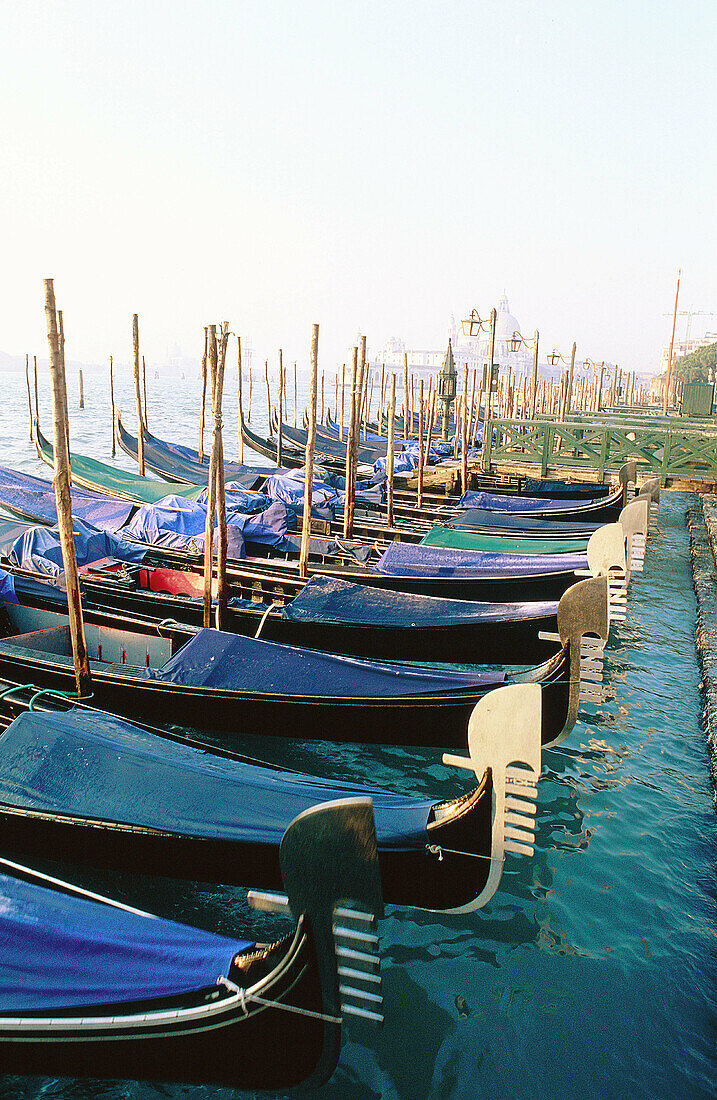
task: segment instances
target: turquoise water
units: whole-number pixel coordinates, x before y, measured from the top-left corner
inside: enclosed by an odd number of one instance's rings
[[[385,1030],[347,1041],[334,1079],[317,1094],[329,1100],[522,1098],[635,1097],[712,1097],[715,1093],[716,821],[705,739],[700,724],[699,672],[693,637],[695,610],[684,516],[689,496],[663,494],[658,529],[650,534],[644,574],[632,579],[628,617],[607,649],[607,699],[590,721],[580,722],[560,751],[545,752],[540,786],[536,856],[530,860],[509,856],[500,890],[482,913],[452,918],[390,907],[383,923]],[[263,745],[267,756],[327,774],[352,774],[401,789],[449,796],[465,782],[440,764],[440,753],[330,745],[290,746],[279,740]],[[227,931],[240,931],[251,921],[258,937],[272,929],[249,913],[236,892],[189,892],[170,883],[74,873],[74,878],[168,914]],[[105,1100],[228,1100],[250,1095],[216,1088],[0,1078],[0,1096],[14,1099],[101,1097]],[[184,442],[195,439],[198,383],[192,378],[179,387],[148,378],[150,430]],[[0,378],[1,463],[41,473],[28,443],[24,377]],[[109,461],[110,436],[106,380],[85,378],[86,412],[71,411],[73,448]],[[118,382],[120,403],[131,410],[129,379]],[[228,398],[227,441],[236,439],[236,418]],[[255,388],[254,426],[264,424]],[[258,754],[263,743],[256,737],[247,750]]]

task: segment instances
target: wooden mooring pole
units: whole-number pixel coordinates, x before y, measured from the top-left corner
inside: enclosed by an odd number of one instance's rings
[[[35,414],[35,423],[36,429],[39,429],[39,400],[38,381],[37,360],[37,356],[33,355],[34,363],[34,392]]]
[[[215,515],[218,520],[217,555],[217,604],[216,625],[223,630],[226,624],[227,590],[226,568],[227,550],[226,508],[225,500],[222,419],[223,382],[229,331],[228,322],[221,326],[220,343],[218,347],[215,324],[208,326],[208,352],[212,389],[213,432],[210,456],[207,499],[207,513],[205,525],[203,625],[207,627],[211,626],[212,574]]]
[[[311,347],[310,382],[310,400],[309,419],[305,458],[305,477],[304,500],[302,523],[302,533],[299,563],[299,575],[304,579],[307,575],[310,544],[314,456],[316,433],[319,324],[313,324]]]
[[[417,494],[416,504],[419,509],[422,507],[423,499],[424,463],[424,384],[423,379],[420,379],[419,388],[419,412],[418,435],[418,461]]]
[[[242,366],[241,337],[237,335],[238,382],[237,391],[238,417],[238,463],[244,464],[243,439],[243,403],[242,380]]]
[[[53,416],[54,460],[54,480],[57,515],[67,595],[69,625],[78,698],[85,698],[91,695],[91,678],[88,653],[85,638],[72,522],[69,435],[69,425],[64,357],[64,341],[59,334],[53,280],[45,278],[45,308],[48,339]]]
[[[144,447],[144,422],[140,389],[139,360],[139,341],[138,314],[133,314],[133,343],[134,365],[134,376],[137,418],[138,462],[140,476],[145,476]]]
[[[143,399],[143,414],[145,427],[148,427],[147,402],[146,370],[145,356],[142,354],[142,377]]]
[[[352,354],[351,387],[349,398],[349,417],[346,444],[344,518],[343,535],[345,539],[351,537],[354,512],[353,456],[354,450],[353,443],[358,397],[357,391],[358,381],[358,348],[354,346]]]
[[[205,337],[204,348],[201,365],[201,378],[202,382],[199,417],[198,456],[200,462],[204,461],[204,433],[207,378],[208,344],[209,337],[207,326],[204,330]]]
[[[32,403],[30,383],[29,372],[29,354],[26,354],[26,381],[28,401],[29,419],[29,441],[33,442],[33,420]]]
[[[281,468],[282,462],[283,422],[283,394],[284,388],[283,383],[284,379],[283,374],[283,352],[280,348],[278,352],[279,370],[279,395],[278,416],[277,439],[276,453],[277,455],[277,466]]]
[[[79,406],[80,410],[84,410],[85,406],[84,396],[83,373],[82,368],[79,368]]]
[[[116,417],[114,395],[113,368],[113,356],[110,356],[110,390],[111,412],[111,417],[112,453],[112,457],[116,458],[116,445],[115,441],[116,437],[115,422]]]
[[[391,373],[391,388],[389,404],[389,413],[386,474],[387,492],[387,527],[393,527],[394,523],[394,455],[395,433],[396,377],[395,373]]]

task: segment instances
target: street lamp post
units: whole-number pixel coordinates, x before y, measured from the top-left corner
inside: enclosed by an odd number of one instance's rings
[[[489,335],[488,361],[484,370],[484,410],[481,467],[484,472],[488,472],[488,457],[487,436],[491,410],[491,401],[495,346],[495,336],[497,312],[493,307],[489,319],[482,319],[476,309],[472,310],[469,318],[462,321],[463,334],[467,336],[478,337],[483,332],[488,331]]]
[[[531,386],[530,415],[530,419],[535,419],[535,414],[537,391],[538,359],[539,333],[536,329],[532,342],[525,339],[519,332],[515,331],[512,336],[507,342],[508,352],[517,353],[521,346],[532,347],[533,355]]]
[[[574,342],[572,346],[569,368],[568,384],[566,392],[564,410],[564,417],[568,414],[570,410],[572,397],[573,379],[576,351],[576,343]],[[552,353],[546,358],[552,367],[559,361],[567,363],[567,359],[556,349],[554,348]]]

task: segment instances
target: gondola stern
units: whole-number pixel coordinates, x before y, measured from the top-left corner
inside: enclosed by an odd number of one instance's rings
[[[534,855],[535,821],[538,784],[541,766],[542,689],[538,683],[507,685],[490,692],[477,703],[469,721],[468,736],[469,758],[444,754],[443,763],[472,770],[479,780],[490,770],[492,781],[492,810],[490,868],[485,884],[479,894],[467,904],[447,911],[454,913],[469,913],[484,907],[496,892],[501,880],[506,853],[529,856]]]
[[[296,817],[288,827],[280,844],[279,859],[286,896],[250,893],[249,900],[255,907],[292,913],[295,918],[305,917],[309,922],[316,948],[322,995],[322,1012],[339,1026],[327,1028],[324,1048],[318,1063],[307,1084],[313,1087],[329,1079],[336,1065],[340,1049],[340,1024],[347,1015],[380,1026],[383,1022],[380,970],[376,922],[384,913],[372,799],[359,797],[342,799],[312,807]]]
[[[608,612],[609,620],[621,621],[625,619],[627,594],[627,587],[630,577],[630,563],[626,550],[626,541],[625,530],[620,522],[604,525],[592,534],[587,545],[588,574],[592,577],[603,575],[608,578],[609,592]],[[576,575],[585,575],[580,571],[576,571]]]
[[[571,732],[577,719],[581,702],[599,702],[602,698],[602,674],[604,647],[608,639],[610,623],[609,600],[609,583],[607,575],[601,574],[576,583],[565,592],[558,605],[558,637],[562,646],[569,649],[569,698],[566,718],[563,728],[551,744],[560,744]]]

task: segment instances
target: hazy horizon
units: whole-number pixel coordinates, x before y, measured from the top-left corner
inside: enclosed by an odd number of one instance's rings
[[[65,319],[68,360],[100,363],[131,358],[131,315],[138,311],[143,353],[156,363],[176,341],[185,356],[201,357],[204,324],[222,320],[251,340],[257,361],[308,362],[312,322],[320,323],[320,365],[335,371],[362,330],[375,350],[394,335],[411,347],[442,348],[449,318],[476,307],[485,317],[504,291],[525,335],[540,329],[543,354],[578,343],[578,357],[618,362],[625,371],[656,372],[660,348],[669,338],[677,272],[682,267],[680,310],[717,311],[714,193],[717,5],[692,0],[675,7],[609,0],[599,6],[579,2],[383,3],[267,2],[255,6],[215,0],[203,4],[29,0],[3,6],[1,85],[3,92],[3,263],[0,275],[0,345],[9,355],[46,354],[42,278],[51,275]],[[717,316],[692,318],[692,336],[717,328]]]

